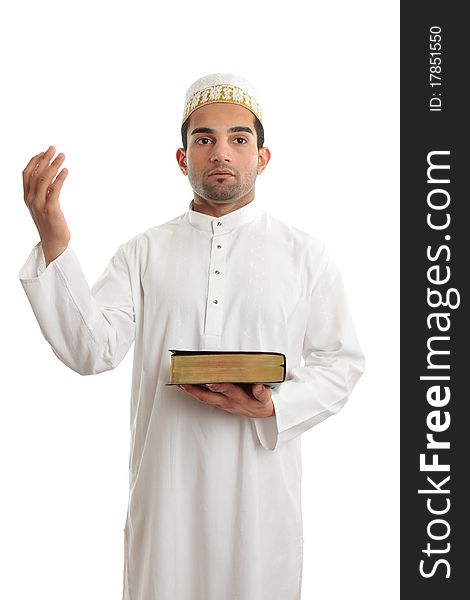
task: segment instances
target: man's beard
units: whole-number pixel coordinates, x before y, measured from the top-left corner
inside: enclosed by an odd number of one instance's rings
[[[193,190],[197,195],[206,200],[216,202],[234,202],[247,195],[253,188],[256,180],[257,172],[250,173],[241,181],[238,173],[236,171],[234,176],[228,179],[224,178],[222,182],[217,182],[217,175],[210,176],[214,181],[213,185],[206,180],[202,180],[194,177],[190,169],[188,169],[188,179]]]

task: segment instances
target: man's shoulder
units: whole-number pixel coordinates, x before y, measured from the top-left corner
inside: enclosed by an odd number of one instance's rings
[[[154,241],[162,237],[164,238],[175,233],[179,225],[184,221],[186,213],[183,213],[175,217],[160,224],[152,226],[140,232],[129,238],[120,245],[120,250],[127,254],[135,252],[139,250],[147,248]]]
[[[325,244],[324,240],[314,234],[287,222],[267,211],[264,211],[268,230],[275,232],[276,235],[281,237],[279,239],[288,243],[296,245],[300,247],[307,248],[315,252],[323,253],[325,249]]]

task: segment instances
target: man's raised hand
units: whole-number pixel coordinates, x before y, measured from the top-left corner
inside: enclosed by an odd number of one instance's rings
[[[47,265],[61,254],[67,247],[71,237],[69,229],[59,203],[59,196],[64,181],[68,173],[67,169],[63,169],[57,176],[57,172],[66,155],[61,153],[50,163],[55,153],[55,146],[50,146],[46,151],[32,157],[23,172],[24,199],[38,230],[45,259]]]

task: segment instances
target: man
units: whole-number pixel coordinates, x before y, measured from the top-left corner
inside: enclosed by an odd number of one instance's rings
[[[61,361],[81,374],[93,374],[115,368],[135,341],[131,401],[130,491],[124,534],[124,600],[299,600],[301,591],[303,542],[301,506],[301,434],[342,408],[365,366],[351,320],[340,274],[322,242],[274,218],[255,204],[255,181],[269,163],[270,153],[263,145],[262,113],[255,90],[247,80],[230,74],[215,74],[198,79],[187,91],[183,120],[183,147],[176,152],[179,169],[188,177],[194,193],[189,210],[164,224],[150,228],[121,245],[91,291],[69,241],[71,237],[57,199],[67,172],[56,173],[65,158],[61,154],[51,163],[54,147],[32,158],[23,172],[25,197],[41,238],[18,274],[44,335]],[[273,389],[260,384],[247,387],[231,384],[204,386],[167,386],[171,349],[283,352],[287,361],[287,379]]]

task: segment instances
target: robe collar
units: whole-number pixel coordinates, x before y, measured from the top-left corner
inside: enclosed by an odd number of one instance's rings
[[[216,217],[199,212],[193,210],[193,201],[192,199],[187,212],[190,224],[198,229],[216,233],[225,233],[250,222],[260,215],[262,211],[253,200],[244,206],[220,217]]]

